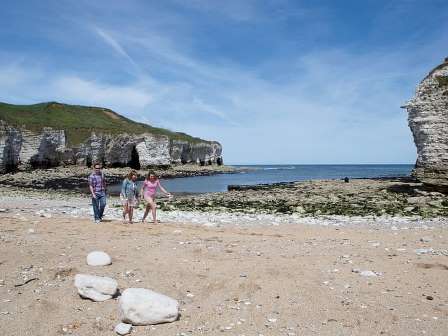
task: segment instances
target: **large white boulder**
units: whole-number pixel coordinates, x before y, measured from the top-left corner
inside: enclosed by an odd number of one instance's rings
[[[81,297],[90,299],[97,302],[107,300],[111,298],[116,294],[118,289],[118,285],[117,281],[111,278],[107,277],[102,277],[84,274],[77,274],[75,277],[75,286],[78,290],[78,292]]]
[[[87,264],[91,266],[103,266],[110,265],[112,262],[111,257],[106,253],[102,251],[93,251],[87,255]]]
[[[179,313],[179,305],[178,301],[164,295],[148,289],[140,288],[129,288],[124,291],[119,299],[119,309],[121,320],[126,323],[129,323],[133,325],[148,325],[174,321],[177,320]]]

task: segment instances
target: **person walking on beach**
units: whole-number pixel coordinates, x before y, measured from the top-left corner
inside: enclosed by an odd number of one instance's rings
[[[103,215],[106,203],[106,181],[103,173],[101,164],[95,162],[94,166],[94,170],[88,179],[89,183],[89,187],[91,194],[92,198],[92,202],[94,217],[94,221],[97,225],[103,219]]]
[[[156,205],[155,198],[158,187],[165,194],[170,197],[173,196],[163,188],[158,178],[154,172],[149,172],[142,186],[141,193],[141,198],[146,200],[147,203],[144,215],[142,219],[142,223],[144,222],[150,210],[151,210],[154,225],[157,224],[156,213]]]
[[[131,225],[132,223],[134,206],[138,204],[138,198],[136,182],[137,178],[137,172],[133,169],[124,180],[122,184],[121,192],[120,197],[123,203],[123,220],[126,221],[126,214],[128,214],[129,222]]]

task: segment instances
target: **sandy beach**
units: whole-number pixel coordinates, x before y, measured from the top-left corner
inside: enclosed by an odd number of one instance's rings
[[[192,221],[194,214],[160,213],[161,223],[155,226],[141,223],[126,225],[116,218],[117,209],[109,208],[107,220],[98,225],[93,224],[88,212],[88,198],[54,195],[54,199],[44,199],[38,191],[27,191],[26,196],[16,196],[3,187],[0,217],[0,327],[2,335],[114,335],[113,329],[119,322],[117,301],[94,302],[80,298],[73,283],[75,274],[82,273],[112,277],[118,281],[120,290],[133,287],[148,288],[180,300],[181,318],[174,323],[133,327],[133,335],[421,335],[446,335],[448,328],[448,241],[446,221],[442,219],[423,221],[396,218],[381,222],[366,217],[361,225],[354,225],[350,217],[337,221],[289,217],[289,221],[267,223],[270,218],[243,221],[251,217],[228,217],[228,221],[212,222]],[[110,254],[113,260],[112,265],[98,268],[86,265],[86,255],[93,250],[102,250]]]

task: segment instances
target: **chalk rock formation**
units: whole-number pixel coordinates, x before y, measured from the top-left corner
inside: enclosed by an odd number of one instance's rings
[[[122,321],[134,325],[148,325],[175,321],[178,317],[179,313],[179,305],[178,301],[164,295],[145,288],[127,288],[122,294],[119,299],[119,310]]]
[[[9,126],[0,120],[0,172],[9,170],[20,166],[21,168],[44,167],[49,167],[58,165],[63,159],[65,152],[65,132],[62,130],[54,130],[50,128],[45,128],[39,133],[34,133],[25,129],[19,129]]]
[[[204,143],[206,142],[198,143],[191,143],[184,141],[174,140],[170,149],[170,156],[173,163],[182,164],[193,162],[198,163],[202,165],[210,165],[215,163],[219,163],[220,158],[222,149],[220,144],[216,142]]]
[[[417,88],[415,97],[410,100],[404,107],[407,108],[409,125],[413,134],[415,144],[417,148],[417,159],[414,174],[419,180],[426,184],[442,190],[448,190],[448,57],[444,62],[431,71],[422,81]]]
[[[77,289],[80,296],[84,298],[90,299],[93,301],[99,302],[107,300],[112,298],[116,293],[118,289],[118,285],[117,281],[111,278],[84,274],[77,274],[75,277],[75,286]]]
[[[129,166],[135,168],[144,168],[154,166],[166,166],[173,164],[195,163],[205,165],[222,163],[221,155],[222,149],[220,143],[204,141],[192,142],[173,140],[163,135],[156,135],[147,133],[139,134],[121,134],[115,135],[92,132],[90,137],[79,145],[71,147],[67,145],[65,131],[46,128],[39,132],[33,132],[23,128],[13,127],[0,120],[0,174],[17,168],[21,169],[54,167],[60,165],[85,165],[89,166],[96,161],[104,163],[107,167],[122,167]]]

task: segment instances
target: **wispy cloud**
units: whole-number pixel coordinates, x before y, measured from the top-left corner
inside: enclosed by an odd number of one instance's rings
[[[402,35],[400,42],[369,44],[369,37],[384,38],[398,14],[377,14],[363,39],[344,44],[338,38],[339,31],[333,31],[347,16],[328,5],[324,8],[310,5],[304,9],[298,1],[230,1],[226,2],[194,0],[189,1],[149,2],[134,0],[130,2],[98,0],[95,4],[85,1],[64,13],[73,17],[69,32],[80,32],[73,41],[65,39],[63,53],[68,49],[78,51],[81,44],[91,46],[87,52],[80,52],[71,61],[63,62],[64,57],[41,56],[41,50],[28,54],[23,52],[14,55],[0,57],[0,100],[24,103],[53,100],[111,108],[133,119],[223,142],[227,162],[251,163],[264,162],[330,163],[359,162],[413,162],[415,150],[407,124],[406,113],[399,108],[412,94],[417,83],[431,67],[441,61],[448,40],[447,27],[441,24],[428,35],[426,30],[418,34]],[[404,0],[404,8],[394,12],[414,13],[416,4]]]
[[[124,58],[136,69],[140,71],[140,67],[138,65],[134,60],[125,50],[119,42],[115,39],[107,32],[97,27],[93,27],[93,29],[100,38],[107,44],[120,56]]]

